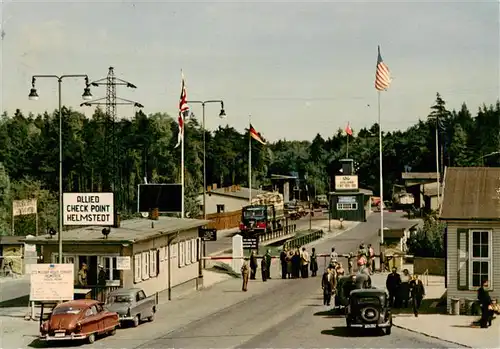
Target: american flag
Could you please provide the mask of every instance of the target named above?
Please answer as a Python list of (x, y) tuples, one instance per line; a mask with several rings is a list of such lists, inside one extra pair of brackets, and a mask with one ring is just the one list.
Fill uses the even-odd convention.
[(184, 116), (188, 113), (189, 109), (189, 107), (187, 103), (187, 94), (185, 84), (185, 80), (183, 72), (181, 72), (182, 79), (181, 88), (181, 92), (179, 104), (179, 109), (178, 124), (179, 126), (178, 139), (177, 143), (175, 147), (176, 148), (180, 145), (183, 140), (184, 132)]
[(378, 55), (376, 71), (375, 88), (379, 91), (384, 91), (388, 89), (391, 83), (391, 81), (390, 72), (388, 67), (383, 61), (380, 51), (380, 46), (378, 46)]

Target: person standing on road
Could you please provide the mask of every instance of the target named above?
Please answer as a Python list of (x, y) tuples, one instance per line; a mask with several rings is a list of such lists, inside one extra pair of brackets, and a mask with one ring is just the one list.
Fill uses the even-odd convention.
[(255, 251), (252, 250), (250, 258), (250, 267), (251, 271), (250, 278), (251, 280), (255, 280), (258, 266), (257, 258), (255, 254)]
[(368, 247), (369, 260), (369, 264), (370, 272), (373, 274), (375, 271), (375, 253), (373, 248), (371, 244), (369, 244)]
[(411, 278), (408, 269), (404, 269), (403, 271), (403, 275), (401, 277), (401, 283), (399, 289), (399, 298), (401, 303), (401, 307), (406, 309), (409, 305), (410, 288), (410, 284)]
[(347, 258), (348, 260), (348, 273), (351, 274), (353, 273), (354, 257), (354, 253), (352, 252), (350, 252)]
[(388, 291), (389, 295), (389, 301), (390, 307), (392, 307), (397, 306), (396, 301), (397, 294), (399, 287), (401, 283), (401, 278), (399, 274), (397, 272), (397, 268), (394, 267), (391, 273), (387, 276), (386, 283), (386, 287)]
[(301, 259), (301, 265), (302, 269), (301, 270), (302, 278), (308, 278), (310, 257), (309, 258), (309, 253), (307, 252), (305, 247), (302, 248)]
[(299, 250), (296, 250), (292, 258), (292, 272), (293, 278), (300, 278), (301, 263), (301, 259)]
[(334, 275), (330, 269), (331, 268), (327, 268), (324, 273), (322, 277), (323, 302), (324, 305), (329, 306), (331, 302), (331, 298), (335, 287)]
[(265, 282), (267, 281), (268, 277), (267, 263), (266, 260), (265, 255), (261, 260), (261, 269), (262, 281)]
[(422, 282), (418, 277), (419, 276), (415, 274), (410, 282), (410, 287), (412, 299), (414, 316), (418, 318), (418, 312), (425, 294), (425, 290), (424, 286)]
[(242, 291), (245, 292), (247, 291), (248, 284), (249, 278), (249, 267), (246, 261), (244, 261), (241, 269), (243, 285), (242, 283)]
[(492, 301), (488, 289), (487, 291), (488, 285), (488, 280), (484, 279), (482, 282), (482, 286), (478, 289), (477, 295), (481, 308), (481, 315), (480, 324), (481, 328), (487, 328), (491, 326), (493, 315), (492, 305)]
[(281, 268), (282, 279), (286, 279), (287, 277), (287, 252), (285, 248), (284, 247), (280, 254), (280, 258)]
[(335, 247), (332, 247), (330, 255), (330, 265), (335, 265), (333, 264), (337, 263), (338, 259), (338, 254), (335, 250)]
[(271, 279), (271, 275), (270, 273), (272, 260), (271, 251), (272, 250), (268, 249), (264, 257), (266, 264), (267, 275), (267, 279)]
[(291, 250), (289, 250), (286, 258), (287, 266), (287, 276), (290, 280), (293, 276), (292, 259), (294, 255), (293, 251)]
[(310, 257), (310, 264), (311, 276), (313, 277), (317, 276), (318, 267), (316, 251), (315, 248), (312, 248), (312, 253)]

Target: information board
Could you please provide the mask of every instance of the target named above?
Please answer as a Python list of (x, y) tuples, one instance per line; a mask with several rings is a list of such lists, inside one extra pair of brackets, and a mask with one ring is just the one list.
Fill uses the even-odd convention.
[(73, 300), (74, 294), (74, 264), (32, 264), (30, 267), (30, 301), (64, 301)]
[(258, 237), (247, 237), (249, 238), (243, 237), (243, 248), (246, 249), (258, 249)]
[(335, 190), (355, 190), (359, 189), (358, 184), (358, 176), (356, 175), (351, 175), (347, 176), (335, 176)]
[(129, 256), (118, 256), (117, 258), (116, 256), (117, 265), (116, 269), (119, 270), (130, 270), (131, 268), (131, 257)]
[(110, 226), (114, 225), (114, 197), (113, 193), (63, 193), (63, 224), (70, 226), (88, 226), (92, 225), (97, 226)]
[(211, 229), (203, 228), (199, 228), (199, 236), (202, 240), (203, 241), (217, 241), (217, 229)]
[(36, 214), (37, 212), (37, 200), (35, 199), (32, 199), (28, 200), (14, 200), (13, 203), (13, 216), (21, 216), (25, 215)]

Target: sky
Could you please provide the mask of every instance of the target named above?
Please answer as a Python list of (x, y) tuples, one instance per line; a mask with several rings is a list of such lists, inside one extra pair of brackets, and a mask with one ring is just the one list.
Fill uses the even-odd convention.
[[(381, 123), (384, 130), (405, 129), (429, 114), (438, 91), (446, 101), (449, 109), (459, 109), (464, 101), (474, 113), (481, 104), (495, 104), (500, 92), (499, 5), (497, 1), (421, 1), (417, 2), (389, 1), (256, 2), (170, 1), (81, 1), (1, 0), (1, 22), (4, 35), (1, 41), (0, 92), (0, 110), (11, 113), (18, 107), (24, 112), (37, 113), (57, 109), (57, 84), (56, 80), (38, 79), (36, 85), (41, 99), (35, 102), (27, 99), (33, 74), (86, 74), (93, 80), (105, 78), (111, 65), (117, 77), (136, 84), (137, 90), (118, 85), (117, 96), (142, 103), (146, 113), (163, 112), (176, 115), (180, 91), (181, 68), (184, 72), (189, 100), (224, 99), (227, 119), (220, 120), (218, 104), (206, 104), (206, 127), (211, 130), (227, 124), (241, 131), (248, 127), (250, 114), (252, 125), (268, 140), (311, 139), (318, 133), (327, 138), (349, 123), (354, 130), (370, 126), (378, 120), (378, 107), (374, 79), (378, 45), (393, 77), (390, 89), (381, 93)], [(84, 83), (82, 79), (68, 79), (63, 82), (62, 103), (90, 116), (94, 107), (79, 107)], [(136, 110), (133, 106), (118, 106), (118, 117), (131, 118)], [(106, 89), (102, 86), (92, 90), (95, 99), (105, 97)], [(193, 104), (191, 108), (196, 117), (201, 117), (201, 106)]]

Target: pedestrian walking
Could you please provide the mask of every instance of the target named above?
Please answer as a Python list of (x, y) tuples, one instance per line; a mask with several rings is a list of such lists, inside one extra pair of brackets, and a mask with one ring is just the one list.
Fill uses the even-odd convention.
[(271, 254), (271, 250), (269, 249), (268, 249), (264, 257), (266, 264), (267, 275), (267, 279), (271, 279), (271, 271), (270, 273), (271, 268), (272, 258)]
[(242, 267), (241, 266), (242, 282), (242, 291), (245, 292), (247, 291), (249, 278), (249, 273), (250, 269), (246, 261), (244, 261)]
[(419, 308), (420, 308), (422, 301), (425, 296), (425, 290), (424, 286), (422, 282), (419, 278), (418, 275), (414, 274), (410, 283), (410, 289), (411, 293), (412, 301), (414, 316), (418, 317)]
[(491, 326), (493, 315), (492, 301), (487, 289), (489, 284), (487, 279), (484, 279), (481, 286), (478, 290), (477, 295), (481, 308), (481, 315), (480, 324), (481, 328), (487, 328)]
[(251, 252), (250, 261), (250, 270), (251, 268), (250, 278), (251, 280), (255, 280), (258, 266), (257, 255), (256, 257), (255, 251), (253, 251)]
[(390, 307), (394, 307), (398, 305), (396, 301), (397, 294), (399, 287), (401, 283), (401, 278), (399, 274), (397, 272), (397, 268), (394, 267), (391, 273), (387, 276), (386, 283), (386, 287), (388, 291), (389, 295), (389, 303)]
[(310, 264), (311, 276), (313, 277), (317, 276), (318, 267), (316, 251), (315, 248), (312, 248), (312, 252), (310, 258)]
[(262, 281), (265, 282), (266, 282), (268, 278), (267, 263), (265, 258), (262, 258), (261, 261), (261, 271)]
[(403, 275), (401, 277), (401, 283), (399, 289), (399, 297), (398, 297), (401, 303), (401, 307), (406, 309), (409, 305), (410, 288), (410, 284), (411, 278), (408, 269), (404, 269), (403, 271)]
[(287, 252), (285, 248), (281, 251), (280, 255), (281, 271), (282, 280), (287, 278)]
[(323, 272), (322, 280), (323, 300), (323, 304), (327, 306), (330, 306), (331, 300), (332, 295), (335, 289), (335, 279), (334, 274), (330, 268), (326, 268), (324, 274)]
[(309, 253), (307, 252), (305, 247), (302, 248), (301, 259), (301, 265), (302, 269), (301, 270), (302, 278), (308, 278), (309, 270), (309, 264), (310, 260)]

